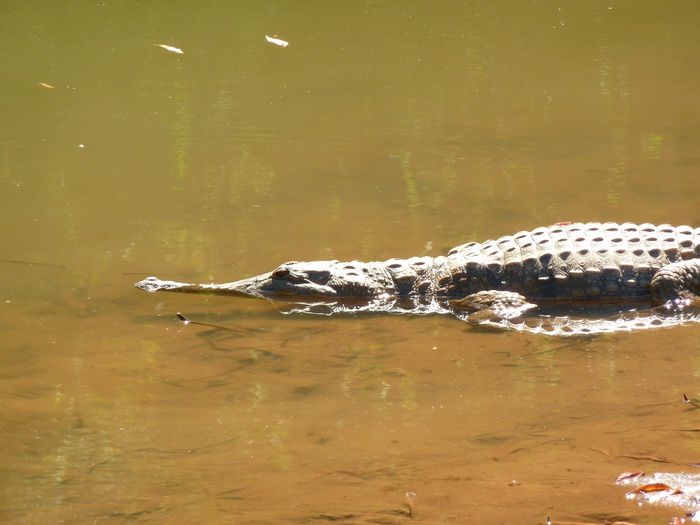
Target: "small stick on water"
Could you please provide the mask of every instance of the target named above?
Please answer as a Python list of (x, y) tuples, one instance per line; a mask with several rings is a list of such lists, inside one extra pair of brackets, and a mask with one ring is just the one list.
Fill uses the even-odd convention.
[(686, 403), (691, 405), (695, 407), (700, 407), (700, 402), (696, 399), (692, 399), (687, 397), (685, 393), (683, 393), (683, 401)]
[(414, 504), (416, 496), (417, 495), (413, 492), (409, 492), (411, 491), (405, 493), (406, 502), (407, 502), (409, 509), (409, 515), (411, 519), (415, 519), (415, 511)]
[(191, 324), (196, 325), (212, 328), (229, 331), (233, 331), (235, 329), (219, 325), (202, 322), (192, 320), (187, 317), (181, 313), (177, 311), (176, 316), (183, 324), (187, 325)]
[(5, 263), (17, 264), (33, 266), (38, 266), (55, 268), (64, 270), (66, 267), (62, 265), (32, 261), (24, 260), (4, 259), (0, 259), (0, 262)]

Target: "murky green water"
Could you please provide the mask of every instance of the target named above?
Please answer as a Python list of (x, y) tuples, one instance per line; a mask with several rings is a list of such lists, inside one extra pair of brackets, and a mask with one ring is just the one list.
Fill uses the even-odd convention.
[[(404, 493), (415, 492), (414, 519), (430, 523), (543, 523), (548, 514), (557, 521), (663, 523), (681, 511), (636, 506), (613, 481), (621, 471), (692, 471), (700, 458), (696, 413), (680, 402), (682, 392), (697, 396), (700, 359), (699, 326), (573, 341), (523, 335), (477, 333), (451, 317), (286, 317), (269, 304), (236, 299), (144, 294), (131, 285), (148, 274), (181, 280), (224, 281), (255, 274), (288, 259), (380, 259), (442, 253), (453, 246), (564, 220), (611, 220), (700, 225), (699, 6), (694, 2), (353, 2), (62, 3), (7, 1), (1, 8), (0, 187), (1, 222), (0, 323), (0, 521), (11, 523), (189, 523), (400, 523), (410, 521)], [(221, 332), (177, 323), (176, 313), (234, 328)], [(289, 41), (286, 49), (267, 42), (265, 34)], [(156, 44), (179, 47), (185, 54), (171, 53)]]

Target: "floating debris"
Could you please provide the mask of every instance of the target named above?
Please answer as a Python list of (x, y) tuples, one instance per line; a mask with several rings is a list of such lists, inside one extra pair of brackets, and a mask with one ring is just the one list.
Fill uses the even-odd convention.
[(624, 481), (630, 481), (645, 475), (644, 472), (626, 472), (619, 475), (616, 481), (616, 483), (620, 483)]
[(658, 473), (633, 477), (623, 475), (619, 475), (617, 485), (632, 487), (626, 494), (627, 499), (638, 501), (639, 505), (646, 504), (675, 508), (677, 513), (679, 508), (682, 513), (680, 517), (674, 517), (671, 523), (682, 523), (686, 521), (698, 521), (700, 517), (700, 476), (696, 473)]
[(55, 87), (54, 86), (44, 82), (39, 82), (36, 84), (40, 87), (47, 89), (55, 89)]
[(184, 51), (181, 49), (170, 45), (162, 44), (156, 44), (156, 46), (160, 47), (166, 50), (167, 51), (178, 54), (184, 54)]
[(411, 519), (415, 519), (415, 505), (416, 493), (410, 491), (405, 493), (405, 497), (407, 504), (409, 508), (409, 515)]
[(273, 44), (284, 48), (288, 46), (289, 42), (286, 41), (278, 38), (265, 35), (265, 37), (266, 41)]
[(664, 483), (656, 482), (654, 483), (649, 483), (636, 488), (628, 493), (628, 496), (631, 496), (639, 494), (646, 494), (658, 492), (663, 492), (670, 491), (673, 495), (682, 494), (682, 492), (680, 489), (676, 489)]

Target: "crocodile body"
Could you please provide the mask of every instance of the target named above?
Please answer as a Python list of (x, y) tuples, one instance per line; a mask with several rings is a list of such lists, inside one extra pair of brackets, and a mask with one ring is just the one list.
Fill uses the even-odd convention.
[(455, 247), (444, 256), (395, 259), (380, 262), (338, 261), (286, 262), (270, 273), (224, 284), (194, 284), (163, 281), (150, 277), (135, 285), (147, 291), (159, 290), (257, 296), (303, 303), (307, 309), (313, 304), (326, 304), (329, 312), (353, 310), (383, 311), (450, 312), (473, 323), (501, 325), (511, 329), (537, 307), (531, 301), (541, 304), (584, 305), (593, 303), (615, 305), (644, 303), (688, 316), (697, 306), (700, 293), (700, 228), (672, 225), (593, 223), (563, 223), (522, 232), (481, 243), (472, 242)]

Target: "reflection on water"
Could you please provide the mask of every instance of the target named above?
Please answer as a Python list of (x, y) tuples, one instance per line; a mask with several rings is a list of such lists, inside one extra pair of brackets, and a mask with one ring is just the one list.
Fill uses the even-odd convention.
[[(431, 522), (523, 523), (545, 520), (658, 522), (668, 511), (634, 507), (612, 483), (623, 470), (651, 470), (649, 456), (664, 456), (680, 472), (697, 462), (693, 412), (679, 401), (683, 391), (692, 396), (699, 371), (697, 327), (563, 342), (526, 335), (478, 333), (449, 318), (357, 317), (322, 319), (282, 316), (270, 305), (231, 299), (140, 295), (131, 283), (152, 273), (182, 280), (233, 280), (290, 259), (372, 260), (442, 253), (451, 246), (563, 220), (610, 220), (700, 225), (697, 189), (697, 9), (693, 3), (630, 2), (559, 4), (553, 2), (444, 4), (308, 3), (301, 5), (213, 2), (203, 6), (101, 4), (69, 6), (39, 1), (8, 6), (0, 23), (2, 48), (17, 51), (4, 57), (0, 164), (3, 252), (0, 262), (0, 358), (3, 522), (216, 522), (329, 521), (398, 523), (410, 519), (405, 493), (415, 492), (414, 518)], [(175, 311), (234, 330), (179, 325)], [(291, 42), (286, 49), (265, 42), (266, 33)], [(156, 44), (182, 47), (184, 55), (170, 53)]]

